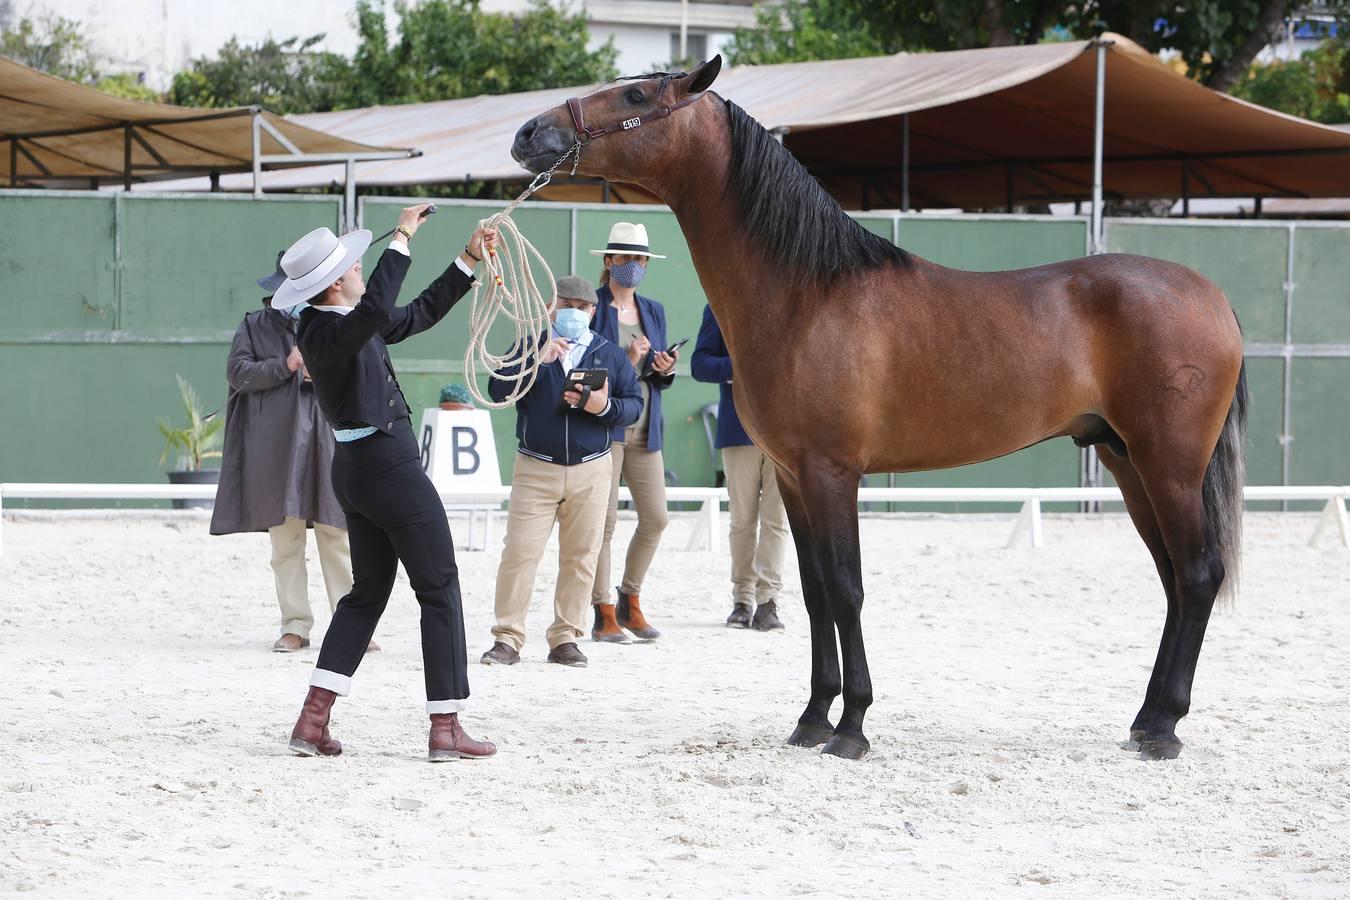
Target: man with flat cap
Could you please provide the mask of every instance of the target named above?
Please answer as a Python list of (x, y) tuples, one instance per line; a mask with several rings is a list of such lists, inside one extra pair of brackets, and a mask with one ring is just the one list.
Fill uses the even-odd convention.
[[(261, 308), (247, 313), (235, 333), (226, 364), (228, 391), (222, 466), (210, 530), (215, 535), (268, 531), (271, 545), (271, 564), (281, 616), (280, 635), (271, 648), (277, 652), (293, 652), (308, 646), (314, 619), (309, 600), (306, 561), (306, 534), (312, 527), (330, 609), (352, 588), (352, 576), (345, 517), (331, 488), (330, 472), (334, 449), (332, 430), (327, 427), (295, 341), (289, 313), (271, 309), (271, 296), (286, 279), (277, 254), (278, 270), (256, 281), (267, 294)], [(379, 650), (372, 640), (368, 650)]]
[(408, 407), (387, 347), (436, 326), (474, 283), (473, 269), (496, 239), (494, 229), (479, 228), (438, 278), (408, 305), (396, 306), (398, 293), (411, 263), (409, 245), (431, 203), (403, 209), (391, 244), (383, 251), (367, 285), (360, 259), (373, 240), (370, 231), (358, 230), (339, 238), (326, 228), (315, 229), (292, 245), (280, 261), (287, 278), (273, 297), (273, 308), (287, 310), (303, 303), (297, 326), (297, 341), (322, 410), (336, 441), (331, 482), (346, 517), (353, 565), (354, 587), (339, 603), (324, 638), (303, 707), (290, 737), (289, 748), (300, 756), (336, 756), (342, 749), (328, 728), (335, 697), (345, 696), (390, 596), (401, 561), (420, 606), (426, 709), (431, 721), (427, 758), (432, 762), (494, 755), (495, 745), (468, 737), (458, 718), (469, 698), (460, 585), (448, 521), (437, 491), (423, 470)]

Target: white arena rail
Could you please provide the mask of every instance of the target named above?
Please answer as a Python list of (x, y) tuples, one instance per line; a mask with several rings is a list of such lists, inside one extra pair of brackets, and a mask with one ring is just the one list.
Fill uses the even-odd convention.
[[(1046, 502), (1121, 502), (1120, 490), (1113, 488), (864, 488), (859, 489), (859, 502), (918, 503), (1007, 503), (1021, 506), (1007, 544), (1008, 548), (1024, 543), (1034, 548), (1042, 546), (1041, 507)], [(135, 499), (214, 499), (216, 485), (21, 483), (0, 483), (0, 513), (5, 499), (83, 500)], [(1321, 501), (1325, 505), (1308, 544), (1315, 545), (1329, 528), (1337, 530), (1343, 547), (1350, 548), (1350, 518), (1345, 504), (1350, 491), (1346, 486), (1247, 486), (1244, 493), (1245, 501)], [(667, 502), (701, 502), (697, 525), (686, 546), (687, 550), (705, 549), (720, 553), (722, 545), (721, 504), (729, 500), (725, 488), (699, 487), (667, 487)], [(509, 498), (509, 486), (494, 490), (468, 493), (440, 494), (447, 510), (466, 510), (471, 514), (467, 549), (484, 549), (491, 539), (494, 515)], [(483, 513), (482, 540), (476, 540), (477, 513)], [(620, 501), (632, 500), (627, 487), (620, 488)]]

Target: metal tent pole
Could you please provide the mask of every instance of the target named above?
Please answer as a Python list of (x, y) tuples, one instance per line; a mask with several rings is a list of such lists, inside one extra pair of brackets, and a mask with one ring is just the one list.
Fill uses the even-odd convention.
[(1092, 254), (1104, 253), (1103, 226), (1103, 165), (1106, 56), (1108, 43), (1098, 41), (1096, 45), (1096, 64), (1095, 109), (1092, 202), (1091, 240)]
[(910, 160), (910, 114), (905, 112), (902, 116), (902, 157), (901, 190), (901, 210), (907, 212), (910, 208), (909, 176)]
[(261, 142), (259, 120), (259, 109), (255, 107), (251, 114), (252, 154), (253, 196), (259, 199), (262, 195), (262, 188), (260, 179), (261, 171)]
[(345, 180), (343, 229), (344, 233), (349, 232), (355, 229), (356, 196), (356, 184), (355, 161), (349, 158), (345, 165)]

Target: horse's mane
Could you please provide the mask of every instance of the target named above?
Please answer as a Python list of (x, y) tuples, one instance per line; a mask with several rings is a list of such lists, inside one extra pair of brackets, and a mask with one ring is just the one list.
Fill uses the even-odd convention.
[(758, 122), (731, 101), (724, 101), (729, 115), (732, 155), (728, 192), (733, 194), (739, 217), (755, 247), (781, 269), (825, 285), (846, 274), (889, 265), (910, 266), (909, 253), (869, 231), (847, 214), (793, 155)]

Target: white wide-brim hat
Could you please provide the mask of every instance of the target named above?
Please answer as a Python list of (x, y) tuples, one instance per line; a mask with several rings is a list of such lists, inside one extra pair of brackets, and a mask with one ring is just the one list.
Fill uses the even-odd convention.
[(607, 248), (601, 250), (593, 249), (589, 251), (592, 255), (627, 255), (663, 259), (668, 257), (650, 252), (647, 232), (644, 225), (619, 221), (610, 230)]
[(288, 277), (272, 296), (271, 307), (278, 310), (288, 309), (311, 299), (339, 279), (360, 259), (372, 241), (372, 232), (364, 229), (353, 231), (339, 238), (328, 227), (320, 227), (306, 234), (292, 245), (281, 257), (280, 267)]

